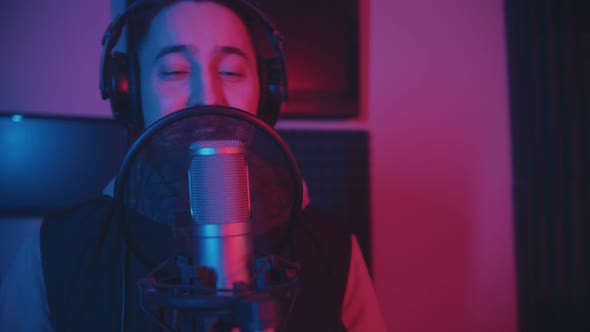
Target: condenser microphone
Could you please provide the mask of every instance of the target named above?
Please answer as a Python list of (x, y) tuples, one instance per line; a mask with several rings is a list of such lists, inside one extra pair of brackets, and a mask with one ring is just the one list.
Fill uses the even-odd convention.
[(194, 266), (206, 268), (214, 274), (215, 278), (210, 286), (219, 289), (234, 289), (237, 283), (249, 285), (254, 264), (250, 217), (251, 213), (248, 168), (243, 144), (238, 140), (206, 140), (192, 143), (190, 148), (191, 158), (188, 173), (189, 194), (193, 236), (192, 257)]

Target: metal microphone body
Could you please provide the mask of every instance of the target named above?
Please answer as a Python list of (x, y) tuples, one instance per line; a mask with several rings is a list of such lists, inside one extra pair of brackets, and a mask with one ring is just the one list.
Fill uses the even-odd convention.
[(236, 282), (250, 284), (254, 262), (253, 255), (250, 216), (250, 194), (247, 162), (242, 144), (236, 140), (212, 140), (194, 142), (191, 146), (191, 160), (188, 172), (190, 207), (190, 212), (192, 220), (193, 250), (193, 264), (213, 271), (216, 275), (215, 288), (233, 289)]

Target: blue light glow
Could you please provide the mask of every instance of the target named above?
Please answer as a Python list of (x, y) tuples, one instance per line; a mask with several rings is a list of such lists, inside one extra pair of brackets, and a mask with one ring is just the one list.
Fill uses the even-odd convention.
[(12, 116), (12, 121), (15, 122), (21, 122), (23, 118), (23, 116), (18, 114), (16, 114)]
[(216, 153), (216, 149), (214, 148), (200, 148), (198, 152), (199, 155), (206, 155), (204, 156), (210, 155), (214, 155)]

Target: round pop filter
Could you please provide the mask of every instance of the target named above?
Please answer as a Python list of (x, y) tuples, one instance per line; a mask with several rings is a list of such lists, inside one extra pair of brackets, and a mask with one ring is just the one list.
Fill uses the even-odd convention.
[(199, 235), (208, 232), (208, 226), (223, 225), (223, 231), (227, 234), (246, 231), (252, 235), (254, 254), (279, 254), (292, 226), (300, 214), (302, 201), (302, 181), (295, 159), (287, 145), (273, 129), (251, 114), (234, 108), (221, 106), (195, 106), (171, 114), (161, 119), (146, 130), (131, 147), (122, 164), (115, 183), (115, 210), (129, 248), (148, 266), (153, 267), (172, 256), (182, 255), (190, 256)]

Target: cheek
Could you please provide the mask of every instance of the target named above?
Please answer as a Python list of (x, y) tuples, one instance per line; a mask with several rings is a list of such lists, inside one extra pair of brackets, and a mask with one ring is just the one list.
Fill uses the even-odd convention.
[(249, 83), (237, 86), (233, 86), (226, 91), (226, 97), (227, 97), (229, 106), (235, 107), (246, 111), (252, 114), (256, 114), (257, 113), (259, 97), (259, 85), (255, 82), (249, 82)]
[(185, 107), (189, 95), (186, 91), (187, 87), (180, 84), (173, 86), (169, 84), (159, 84), (154, 81), (147, 84), (148, 88), (142, 91), (142, 107), (146, 126), (150, 125), (161, 118)]

